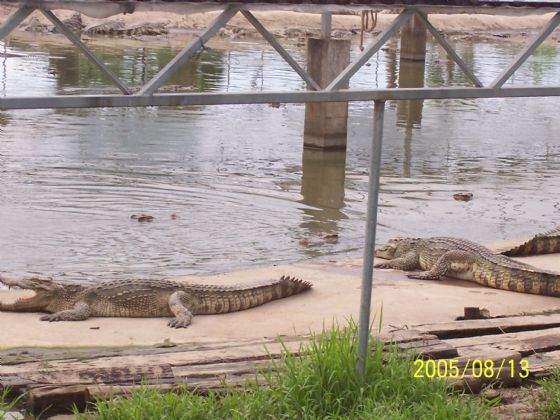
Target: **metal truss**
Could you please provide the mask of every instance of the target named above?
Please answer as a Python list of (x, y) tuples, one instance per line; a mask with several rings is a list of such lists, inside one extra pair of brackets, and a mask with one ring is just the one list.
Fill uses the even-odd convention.
[[(560, 23), (560, 12), (556, 13), (537, 36), (524, 48), (514, 60), (487, 88), (446, 40), (430, 22), (427, 15), (418, 8), (407, 8), (383, 31), (372, 41), (368, 47), (327, 86), (323, 88), (308, 74), (251, 12), (238, 5), (230, 5), (201, 33), (181, 51), (150, 80), (135, 93), (123, 82), (62, 22), (49, 10), (41, 9), (42, 13), (110, 80), (120, 89), (123, 95), (73, 95), (38, 97), (0, 97), (0, 110), (15, 109), (105, 107), (122, 107), (232, 104), (278, 102), (284, 103), (307, 102), (333, 102), (386, 100), (510, 97), (515, 96), (558, 96), (560, 87), (541, 88), (537, 87), (501, 88), (513, 74)], [(239, 11), (302, 79), (310, 90), (292, 92), (204, 93), (158, 94), (158, 89), (191, 57), (211, 38), (235, 16)], [(351, 90), (346, 88), (353, 75), (393, 36), (408, 22), (413, 15), (418, 16), (435, 40), (458, 66), (473, 84), (473, 88), (451, 87), (407, 89), (377, 89)], [(26, 18), (36, 9), (29, 7), (21, 7), (0, 28), (0, 39), (5, 38)], [(322, 28), (323, 36), (327, 36), (330, 29), (330, 14), (325, 13)]]
[[(407, 8), (351, 63), (326, 88), (321, 88), (279, 43), (254, 15), (239, 5), (226, 7), (210, 26), (180, 52), (135, 94), (115, 75), (50, 11), (41, 10), (70, 41), (80, 49), (121, 91), (123, 95), (73, 95), (38, 97), (0, 97), (0, 110), (19, 109), (164, 106), (247, 104), (276, 102), (288, 103), (374, 101), (373, 151), (370, 160), (369, 187), (361, 296), (359, 330), (359, 349), (357, 369), (359, 375), (363, 374), (367, 355), (370, 319), (371, 296), (373, 276), (373, 253), (375, 244), (385, 100), (484, 98), (531, 97), (560, 96), (560, 86), (540, 87), (532, 86), (503, 88), (503, 86), (544, 40), (560, 23), (560, 12), (556, 13), (537, 36), (531, 40), (508, 67), (488, 86), (484, 86), (480, 80), (433, 25), (422, 10), (415, 8)], [(226, 24), (237, 12), (241, 12), (244, 16), (306, 83), (309, 90), (292, 92), (202, 93), (157, 93), (158, 89), (165, 83), (174, 72)], [(413, 15), (417, 15), (432, 35), (472, 83), (473, 87), (412, 88), (371, 89), (359, 90), (345, 89), (351, 78)], [(35, 9), (24, 7), (16, 11), (0, 28), (0, 40), (8, 35)], [(326, 39), (330, 34), (331, 18), (329, 13), (323, 13), (322, 34)]]

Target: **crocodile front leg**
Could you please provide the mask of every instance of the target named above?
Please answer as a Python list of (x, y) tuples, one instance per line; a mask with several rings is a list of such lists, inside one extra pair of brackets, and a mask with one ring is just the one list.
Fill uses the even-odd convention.
[(467, 272), (472, 269), (472, 267), (474, 260), (472, 253), (466, 251), (456, 250), (452, 250), (442, 254), (430, 270), (415, 274), (408, 274), (407, 278), (426, 280), (437, 280), (446, 275), (459, 274)]
[(417, 251), (410, 251), (402, 257), (397, 258), (381, 263), (376, 264), (374, 267), (377, 268), (388, 269), (388, 268), (406, 271), (410, 271), (419, 268), (419, 257)]
[(80, 301), (75, 304), (73, 309), (60, 311), (52, 314), (42, 316), (39, 320), (52, 322), (57, 321), (80, 321), (88, 319), (90, 317), (91, 309), (89, 305), (86, 302)]
[(192, 296), (184, 291), (177, 291), (172, 293), (168, 301), (170, 309), (175, 316), (176, 317), (168, 322), (168, 326), (174, 328), (185, 328), (189, 326), (192, 321), (193, 315), (189, 308), (192, 304)]

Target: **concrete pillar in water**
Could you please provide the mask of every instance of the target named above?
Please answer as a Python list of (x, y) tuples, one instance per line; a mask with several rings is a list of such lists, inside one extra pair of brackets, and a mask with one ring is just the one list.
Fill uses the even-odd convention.
[(401, 43), (400, 54), (401, 60), (421, 61), (425, 61), (427, 31), (425, 26), (415, 14), (405, 25), (401, 31)]
[[(342, 150), (346, 148), (348, 104), (344, 102), (334, 103), (307, 103), (305, 109), (304, 142), (304, 147), (322, 149), (335, 149)], [(331, 39), (326, 37), (321, 39), (309, 38), (307, 45), (307, 71), (321, 88), (325, 88), (350, 62), (350, 40)]]

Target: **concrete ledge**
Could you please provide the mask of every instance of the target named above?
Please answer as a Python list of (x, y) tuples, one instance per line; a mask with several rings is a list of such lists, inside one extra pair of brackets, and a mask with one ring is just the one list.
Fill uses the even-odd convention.
[[(175, 330), (167, 327), (165, 318), (96, 318), (81, 322), (46, 323), (39, 320), (40, 314), (0, 312), (0, 348), (28, 347), (133, 346), (151, 345), (170, 341), (176, 343), (228, 341), (234, 339), (252, 339), (273, 338), (279, 335), (304, 335), (312, 331), (319, 331), (334, 320), (344, 324), (350, 316), (357, 320), (360, 291), (361, 260), (348, 259), (335, 262), (307, 263), (253, 269), (204, 278), (189, 278), (188, 281), (221, 284), (243, 283), (287, 274), (300, 277), (313, 283), (314, 287), (310, 292), (277, 301), (246, 311), (222, 315), (196, 316), (191, 326), (183, 330)], [(388, 270), (375, 272), (373, 295), (374, 324), (379, 321), (382, 312), (383, 330), (414, 324), (450, 321), (461, 315), (465, 306), (486, 307), (492, 315), (512, 315), (521, 313), (560, 309), (560, 299), (556, 298), (504, 291), (483, 287), (471, 282), (455, 280), (441, 281), (422, 281), (408, 279), (404, 273)], [(540, 267), (559, 271), (560, 259), (558, 255), (547, 255), (523, 259)], [(1, 301), (10, 301), (25, 292), (1, 290), (0, 297)]]

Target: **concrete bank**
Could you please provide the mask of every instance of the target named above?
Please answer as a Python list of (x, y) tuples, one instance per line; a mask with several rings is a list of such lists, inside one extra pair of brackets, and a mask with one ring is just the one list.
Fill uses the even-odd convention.
[[(176, 343), (229, 341), (234, 340), (272, 338), (278, 335), (298, 335), (320, 330), (334, 320), (344, 324), (349, 317), (358, 318), (360, 287), (361, 260), (348, 259), (335, 262), (307, 263), (253, 269), (202, 278), (188, 278), (187, 281), (221, 284), (243, 283), (289, 274), (312, 282), (315, 286), (311, 291), (246, 311), (228, 314), (195, 317), (192, 325), (188, 329), (175, 330), (167, 327), (165, 318), (96, 318), (85, 321), (48, 323), (39, 320), (40, 314), (0, 312), (0, 348), (40, 346), (44, 347), (125, 346), (152, 345), (169, 341)], [(375, 273), (373, 296), (373, 312), (379, 321), (382, 312), (384, 331), (414, 324), (451, 321), (462, 314), (465, 306), (486, 307), (492, 315), (510, 315), (560, 309), (560, 299), (498, 290), (483, 287), (471, 282), (455, 280), (441, 281), (422, 281), (408, 279), (404, 273), (390, 270), (380, 270)], [(524, 258), (523, 260), (539, 267), (560, 271), (560, 258), (557, 254)], [(0, 290), (0, 299), (8, 303), (24, 292)]]

